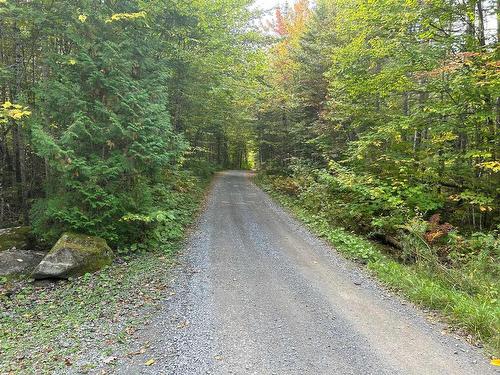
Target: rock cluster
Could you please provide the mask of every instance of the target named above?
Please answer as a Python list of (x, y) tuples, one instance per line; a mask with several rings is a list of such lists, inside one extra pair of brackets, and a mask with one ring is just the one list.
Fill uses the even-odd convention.
[(91, 273), (96, 271), (107, 265), (111, 265), (113, 258), (113, 253), (104, 239), (95, 237), (72, 233), (64, 233), (61, 237), (32, 273), (32, 277), (36, 279), (53, 278), (64, 278), (80, 276), (86, 273)]
[(62, 278), (75, 277), (94, 272), (112, 263), (113, 253), (104, 239), (75, 233), (64, 233), (48, 253), (27, 249), (29, 231), (22, 227), (16, 228), (0, 229), (0, 276), (19, 275), (30, 275), (35, 279)]

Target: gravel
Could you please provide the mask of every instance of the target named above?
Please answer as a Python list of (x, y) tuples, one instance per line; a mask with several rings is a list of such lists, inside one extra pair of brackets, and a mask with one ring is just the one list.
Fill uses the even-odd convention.
[(446, 334), (442, 324), (427, 320), (424, 313), (386, 290), (356, 265), (344, 259), (325, 243), (314, 236), (251, 182), (249, 172), (227, 171), (217, 177), (207, 201), (207, 205), (176, 267), (172, 271), (172, 290), (157, 315), (143, 325), (124, 355), (111, 359), (107, 371), (119, 374), (430, 374), (498, 374), (481, 352), (463, 340)]

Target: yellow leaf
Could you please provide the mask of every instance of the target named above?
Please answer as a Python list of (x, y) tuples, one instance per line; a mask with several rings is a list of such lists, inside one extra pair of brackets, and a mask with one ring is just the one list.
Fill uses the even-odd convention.
[(74, 65), (78, 62), (74, 59), (69, 59), (68, 62), (69, 65)]
[(10, 117), (14, 119), (14, 120), (18, 120), (21, 119), (23, 115), (22, 114), (21, 112), (15, 111), (16, 112), (12, 111), (11, 110)]
[(149, 359), (149, 360), (145, 362), (146, 367), (147, 366), (150, 366), (154, 364), (156, 361), (153, 359)]
[(490, 162), (485, 162), (478, 164), (478, 166), (484, 169), (485, 169), (495, 172), (493, 173), (500, 172), (500, 162), (496, 161), (488, 161)]
[(80, 14), (78, 18), (80, 22), (84, 23), (86, 21), (87, 17), (86, 15), (82, 14), (81, 16)]
[(14, 109), (13, 110), (9, 110), (7, 114), (8, 114), (8, 116), (15, 120), (19, 120), (23, 118), (31, 115), (31, 112), (26, 110)]
[(131, 20), (141, 18), (145, 18), (146, 16), (146, 12), (142, 11), (141, 12), (131, 13), (118, 13), (114, 14), (108, 19), (104, 22), (109, 23), (114, 21), (125, 20)]
[(444, 142), (452, 141), (458, 138), (458, 135), (455, 134), (451, 132), (443, 132), (438, 135), (434, 136), (431, 141), (431, 142), (435, 144), (438, 143), (446, 143)]
[(494, 359), (492, 359), (490, 363), (491, 365), (496, 366), (500, 366), (500, 359), (496, 358)]
[(488, 206), (480, 206), (480, 211), (483, 212), (488, 211), (492, 211), (493, 209), (492, 207)]

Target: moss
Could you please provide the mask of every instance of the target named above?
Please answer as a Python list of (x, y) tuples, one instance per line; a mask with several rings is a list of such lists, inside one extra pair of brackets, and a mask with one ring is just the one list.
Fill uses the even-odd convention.
[(16, 247), (18, 249), (25, 249), (28, 245), (30, 241), (30, 227), (22, 226), (23, 227), (18, 227), (3, 229), (0, 230), (0, 251), (10, 250), (12, 247)]
[(78, 268), (72, 276), (76, 276), (94, 272), (102, 268), (111, 264), (113, 259), (113, 252), (104, 239), (70, 232), (66, 232), (61, 237), (59, 241), (54, 245), (52, 252), (67, 247), (71, 248), (73, 252), (82, 253), (86, 259), (82, 266)]
[[(59, 277), (65, 278), (79, 276), (97, 271), (108, 265), (111, 265), (113, 260), (113, 252), (104, 239), (70, 232), (65, 232), (56, 243), (33, 274), (34, 278)], [(53, 273), (48, 264), (55, 263), (65, 263), (68, 256), (73, 259), (73, 265)]]
[(71, 232), (65, 232), (61, 237), (54, 246), (50, 252), (54, 252), (58, 250), (66, 247), (70, 247), (74, 250), (79, 252), (91, 254), (92, 253), (96, 253), (101, 254), (105, 248), (111, 254), (111, 250), (104, 239)]

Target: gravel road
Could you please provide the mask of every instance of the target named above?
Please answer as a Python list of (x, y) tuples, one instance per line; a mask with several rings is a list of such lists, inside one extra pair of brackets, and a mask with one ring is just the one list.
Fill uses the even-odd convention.
[(173, 291), (156, 318), (144, 327), (135, 343), (136, 350), (147, 346), (147, 352), (121, 359), (114, 371), (119, 374), (389, 374), (498, 374), (481, 352), (464, 341), (443, 333), (442, 324), (428, 321), (422, 312), (385, 290), (355, 265), (345, 260), (321, 240), (315, 237), (250, 181), (248, 172), (228, 171), (218, 175), (208, 198), (207, 205), (181, 258), (179, 267), (173, 271)]

